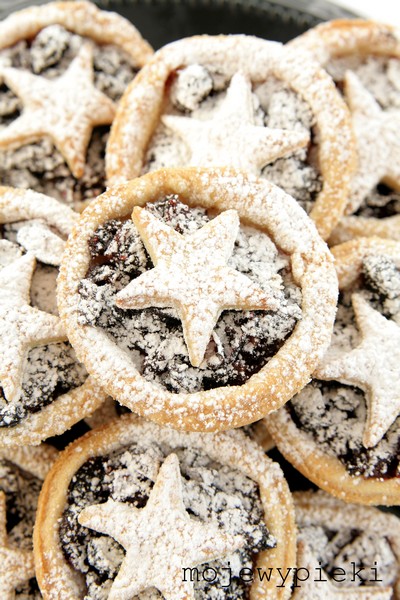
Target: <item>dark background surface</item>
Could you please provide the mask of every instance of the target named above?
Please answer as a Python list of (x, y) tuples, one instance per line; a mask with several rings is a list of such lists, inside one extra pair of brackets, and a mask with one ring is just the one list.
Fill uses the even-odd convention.
[[(156, 48), (174, 40), (197, 34), (241, 33), (250, 34), (269, 39), (285, 42), (320, 22), (335, 18), (356, 16), (353, 13), (324, 0), (152, 0), (96, 0), (99, 7), (118, 12), (133, 22), (145, 38)], [(44, 4), (42, 0), (0, 0), (0, 18), (4, 18), (8, 13), (33, 4)]]

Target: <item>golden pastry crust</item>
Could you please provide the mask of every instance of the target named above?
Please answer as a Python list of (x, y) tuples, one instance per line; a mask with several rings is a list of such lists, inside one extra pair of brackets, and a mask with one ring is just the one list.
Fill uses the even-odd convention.
[(319, 164), (324, 186), (317, 198), (311, 214), (322, 237), (326, 239), (343, 213), (347, 198), (349, 182), (355, 167), (353, 140), (348, 111), (329, 77), (313, 62), (303, 55), (286, 50), (278, 44), (247, 36), (199, 36), (175, 42), (160, 50), (127, 89), (121, 100), (111, 132), (106, 157), (106, 172), (110, 184), (120, 183), (141, 174), (146, 149), (159, 120), (163, 109), (165, 86), (171, 74), (179, 68), (195, 63), (216, 66), (230, 77), (240, 70), (254, 82), (262, 82), (271, 74), (282, 80), (308, 103), (314, 115), (319, 136)]
[[(56, 397), (53, 401), (38, 412), (28, 414), (24, 419), (14, 426), (0, 428), (0, 446), (14, 447), (29, 444), (35, 445), (52, 436), (62, 434), (85, 416), (90, 415), (104, 402), (106, 395), (90, 376), (82, 385)], [(74, 211), (54, 199), (30, 190), (23, 190), (6, 187), (0, 187), (0, 224), (24, 222), (38, 219), (60, 236), (59, 242), (63, 244), (78, 216)], [(51, 252), (51, 248), (45, 243), (43, 248), (29, 249), (30, 252), (35, 251), (40, 258), (45, 251), (47, 264), (58, 265), (60, 261), (61, 253)]]
[[(261, 568), (274, 567), (286, 568), (295, 565), (295, 528), (291, 496), (279, 466), (268, 459), (257, 445), (238, 431), (213, 435), (207, 434), (179, 433), (138, 419), (132, 415), (125, 415), (106, 426), (90, 432), (69, 446), (62, 454), (47, 477), (40, 496), (34, 535), (34, 549), (37, 578), (45, 600), (78, 600), (84, 596), (84, 585), (66, 561), (61, 549), (58, 533), (58, 523), (65, 507), (67, 489), (74, 474), (88, 458), (112, 452), (145, 436), (160, 442), (168, 443), (173, 447), (191, 446), (203, 451), (213, 459), (223, 464), (239, 470), (258, 484), (267, 526), (278, 542), (276, 547), (258, 555), (257, 566)], [(282, 600), (290, 596), (290, 584), (284, 588), (277, 588), (278, 574), (268, 582), (257, 581), (252, 585), (250, 597), (254, 600), (269, 599)]]
[[(336, 308), (336, 278), (329, 251), (318, 235), (313, 224), (293, 199), (281, 190), (266, 181), (231, 170), (192, 169), (159, 170), (122, 185), (111, 188), (85, 211), (69, 239), (60, 272), (58, 287), (59, 310), (69, 337), (78, 357), (109, 394), (138, 414), (178, 429), (204, 431), (215, 431), (244, 425), (255, 421), (283, 404), (307, 383), (329, 342)], [(109, 220), (130, 215), (134, 206), (140, 206), (170, 194), (178, 194), (182, 202), (194, 207), (199, 206), (220, 211), (234, 208), (246, 223), (267, 232), (278, 248), (290, 257), (293, 276), (302, 293), (302, 318), (280, 350), (262, 369), (241, 386), (228, 386), (195, 393), (173, 394), (144, 379), (136, 369), (132, 361), (107, 335), (97, 328), (78, 324), (78, 288), (81, 280), (85, 278), (90, 260), (88, 241), (100, 224)]]
[[(382, 505), (391, 506), (400, 504), (400, 478), (377, 479), (350, 475), (344, 465), (335, 457), (328, 454), (308, 435), (298, 428), (286, 410), (280, 410), (271, 414), (264, 420), (264, 424), (274, 439), (280, 451), (304, 476), (324, 490), (335, 496), (348, 502), (366, 505)], [(337, 246), (332, 249), (339, 281), (339, 289), (345, 290), (352, 286), (360, 276), (363, 260), (369, 254), (384, 255), (394, 259), (396, 266), (400, 267), (400, 244), (394, 241), (377, 238), (360, 238)]]
[[(399, 30), (393, 26), (372, 21), (356, 20), (336, 20), (321, 24), (308, 31), (289, 43), (292, 48), (309, 52), (324, 68), (331, 59), (354, 55), (361, 57), (371, 55), (400, 58), (400, 39)], [(329, 243), (335, 245), (354, 238), (374, 236), (398, 240), (400, 239), (400, 216), (396, 216), (379, 219), (356, 216), (344, 216), (332, 232)]]
[(90, 2), (81, 1), (75, 2), (51, 2), (41, 6), (33, 6), (13, 13), (0, 23), (0, 50), (9, 47), (21, 40), (32, 38), (44, 28), (50, 25), (57, 24), (62, 25), (68, 30), (84, 37), (88, 37), (99, 44), (114, 44), (126, 51), (138, 67), (143, 66), (153, 53), (151, 46), (145, 41), (135, 27), (127, 20), (116, 13), (101, 10)]
[[(343, 529), (357, 529), (373, 536), (386, 538), (400, 568), (400, 522), (398, 516), (370, 507), (351, 505), (338, 500), (321, 491), (315, 492), (308, 491), (306, 492), (294, 492), (293, 497), (295, 506), (296, 522), (299, 528), (313, 526), (320, 527), (339, 532)], [(395, 598), (400, 598), (400, 569), (398, 569), (398, 575), (393, 588)], [(379, 590), (381, 586), (377, 587), (373, 589)]]

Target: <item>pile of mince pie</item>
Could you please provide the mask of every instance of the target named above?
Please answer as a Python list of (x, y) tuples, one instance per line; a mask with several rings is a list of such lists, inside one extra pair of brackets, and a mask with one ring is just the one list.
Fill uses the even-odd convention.
[(121, 16), (79, 1), (47, 3), (11, 14), (0, 26), (0, 598), (7, 600), (274, 600), (297, 599), (400, 600), (400, 522), (395, 510), (382, 512), (377, 506), (400, 506), (400, 46), (400, 33), (390, 26), (359, 20), (324, 23), (285, 45), (245, 35), (191, 37), (174, 42), (154, 52), (135, 27)]

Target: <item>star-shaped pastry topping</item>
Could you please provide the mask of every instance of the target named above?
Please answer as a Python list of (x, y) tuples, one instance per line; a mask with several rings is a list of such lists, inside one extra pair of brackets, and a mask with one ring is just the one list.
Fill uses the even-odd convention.
[(183, 236), (144, 209), (135, 206), (132, 214), (132, 218), (155, 266), (135, 279), (116, 295), (116, 304), (122, 309), (136, 309), (154, 307), (175, 307), (182, 322), (184, 336), (192, 365), (198, 367), (202, 361), (214, 327), (223, 309), (254, 310), (258, 309), (273, 310), (277, 308), (277, 301), (269, 296), (246, 276), (226, 264), (232, 253), (239, 228), (239, 217), (235, 210), (225, 211), (192, 234)]
[(51, 230), (49, 226), (39, 220), (32, 220), (23, 225), (18, 231), (17, 236), (17, 240), (20, 245), (36, 257), (36, 259), (46, 264), (57, 266), (61, 264), (61, 259), (65, 246), (65, 241)]
[(6, 498), (4, 493), (0, 491), (0, 595), (3, 600), (15, 600), (15, 590), (35, 576), (33, 554), (34, 553), (20, 550), (9, 546), (6, 525)]
[(357, 144), (358, 158), (358, 170), (352, 182), (352, 189), (347, 211), (354, 212), (360, 207), (364, 199), (375, 187), (380, 181), (384, 181), (395, 189), (400, 191), (400, 139), (399, 135), (400, 123), (400, 110), (396, 109), (383, 111), (378, 103), (353, 72), (347, 71), (345, 78), (345, 95), (352, 114), (352, 122)]
[(49, 136), (66, 161), (73, 175), (78, 178), (82, 176), (84, 171), (86, 152), (94, 126), (111, 124), (115, 113), (115, 104), (93, 85), (93, 51), (91, 43), (85, 43), (65, 73), (56, 79), (50, 80), (23, 70), (7, 67), (0, 67), (0, 76), (11, 90), (20, 98), (23, 104), (22, 114), (0, 133), (0, 148), (19, 147), (25, 144), (37, 141), (45, 136)]
[(78, 519), (81, 524), (94, 530), (111, 536), (126, 549), (126, 555), (108, 596), (109, 600), (128, 600), (153, 586), (167, 599), (194, 599), (193, 581), (185, 581), (183, 568), (190, 568), (231, 554), (246, 543), (244, 538), (224, 532), (215, 524), (204, 523), (189, 516), (183, 502), (182, 482), (178, 458), (174, 453), (166, 458), (160, 469), (155, 483), (145, 507), (138, 509), (129, 504), (109, 500), (104, 504), (89, 506), (81, 512)]
[(400, 390), (398, 384), (400, 380), (400, 327), (393, 321), (386, 318), (370, 306), (361, 295), (353, 294), (352, 299), (357, 325), (362, 337), (360, 345), (356, 348), (337, 359), (322, 364), (316, 371), (314, 376), (323, 380), (335, 380), (344, 384), (355, 385), (364, 391), (366, 395), (367, 411), (367, 419), (364, 432), (363, 443), (365, 447), (374, 447), (380, 440), (400, 413)]
[(35, 259), (33, 255), (27, 253), (14, 261), (0, 271), (0, 381), (6, 401), (17, 401), (21, 393), (21, 386), (24, 367), (29, 349), (39, 345), (66, 340), (64, 329), (59, 318), (35, 308), (30, 305), (30, 291), (31, 281), (35, 265)]
[(162, 118), (163, 123), (185, 141), (191, 152), (190, 165), (195, 166), (232, 166), (258, 175), (263, 167), (281, 157), (307, 145), (310, 139), (308, 134), (292, 130), (276, 129), (255, 125), (255, 112), (250, 81), (244, 74), (238, 73), (233, 76), (225, 98), (211, 120), (204, 121), (193, 118), (167, 115)]
[[(345, 582), (335, 585), (327, 573), (322, 569), (320, 564), (308, 545), (301, 542), (298, 545), (298, 554), (297, 559), (299, 567), (299, 577), (305, 581), (297, 581), (298, 586), (295, 590), (292, 596), (292, 600), (390, 600), (393, 596), (393, 589), (389, 587), (374, 587), (370, 586), (346, 587)], [(309, 573), (309, 577), (305, 579), (305, 572), (302, 568), (307, 569)], [(339, 578), (343, 579), (342, 573)]]

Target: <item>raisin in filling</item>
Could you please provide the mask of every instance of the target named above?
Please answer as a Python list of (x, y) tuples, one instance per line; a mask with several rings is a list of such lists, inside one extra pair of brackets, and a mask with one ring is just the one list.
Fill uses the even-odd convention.
[[(114, 303), (115, 294), (136, 277), (153, 266), (132, 220), (110, 220), (99, 228), (90, 240), (91, 261), (86, 277), (80, 284), (79, 324), (101, 327), (131, 356), (140, 373), (147, 379), (157, 383), (172, 392), (193, 392), (229, 385), (241, 385), (262, 368), (281, 347), (301, 317), (301, 292), (293, 281), (287, 257), (278, 251), (267, 235), (251, 228), (241, 228), (230, 263), (262, 286), (272, 280), (280, 305), (278, 311), (224, 311), (215, 328), (201, 368), (194, 368), (190, 363), (183, 336), (182, 326), (174, 310), (153, 308), (142, 310), (125, 310), (117, 308)], [(203, 226), (210, 218), (205, 210), (188, 208), (174, 195), (145, 207), (181, 234), (188, 234)]]
[[(0, 491), (4, 492), (6, 496), (6, 511), (8, 542), (13, 546), (21, 550), (32, 551), (32, 536), (37, 503), (42, 483), (39, 479), (10, 462), (5, 460), (0, 460)], [(20, 597), (39, 600), (41, 596), (36, 580), (34, 578), (21, 585), (16, 591), (16, 598)]]
[[(215, 462), (197, 450), (180, 448), (174, 449), (154, 443), (151, 448), (133, 444), (107, 456), (90, 458), (74, 475), (68, 490), (67, 505), (60, 522), (60, 538), (64, 555), (72, 567), (85, 575), (88, 600), (100, 597), (108, 592), (124, 558), (124, 549), (111, 538), (80, 525), (77, 519), (84, 507), (105, 502), (110, 498), (117, 501), (126, 502), (140, 509), (146, 505), (160, 464), (172, 450), (178, 455), (182, 477), (184, 503), (191, 518), (205, 522), (213, 517), (222, 528), (229, 522), (232, 533), (240, 533), (246, 537), (247, 544), (228, 558), (206, 563), (220, 575), (211, 583), (204, 580), (194, 581), (196, 599), (214, 598), (218, 600), (231, 600), (248, 597), (250, 584), (239, 577), (241, 568), (254, 568), (257, 553), (276, 546), (276, 541), (269, 533), (264, 522), (262, 505), (257, 484), (239, 472)], [(231, 585), (223, 588), (224, 574), (229, 565), (233, 570)]]
[[(80, 180), (73, 177), (63, 157), (48, 138), (42, 139), (32, 144), (27, 144), (19, 148), (6, 150), (0, 153), (0, 179), (3, 185), (34, 189), (72, 205), (91, 199), (103, 192), (105, 188), (104, 162), (105, 150), (109, 127), (96, 127), (93, 132), (87, 153), (85, 171)], [(21, 41), (7, 49), (0, 51), (0, 58), (9, 66), (30, 71), (36, 75), (50, 79), (58, 78), (64, 73), (77, 53), (83, 41), (81, 37), (70, 32), (59, 25), (52, 25), (42, 30), (32, 41)], [(118, 101), (127, 85), (133, 78), (137, 71), (124, 51), (112, 45), (94, 46), (94, 57), (93, 61), (95, 86), (113, 100)], [(17, 118), (23, 109), (19, 99), (4, 83), (0, 88), (0, 128), (7, 126)]]
[[(346, 468), (350, 475), (382, 479), (400, 477), (400, 418), (398, 417), (377, 445), (368, 449), (363, 446), (362, 440), (366, 417), (366, 405), (364, 393), (358, 388), (341, 384), (333, 381), (319, 381), (315, 380), (288, 404), (287, 408), (296, 426), (306, 432), (329, 453), (337, 457)], [(360, 291), (373, 306), (386, 317), (400, 324), (400, 272), (389, 257), (369, 255), (364, 261), (360, 281)], [(349, 350), (358, 345), (359, 339), (355, 327), (354, 314), (351, 307), (351, 294), (347, 292), (340, 295), (338, 312), (333, 339), (333, 344), (345, 345)], [(393, 381), (393, 385), (398, 385), (398, 381)]]
[(381, 182), (367, 197), (366, 197), (363, 204), (354, 214), (357, 216), (368, 218), (377, 218), (379, 219), (392, 217), (400, 213), (400, 194)]

